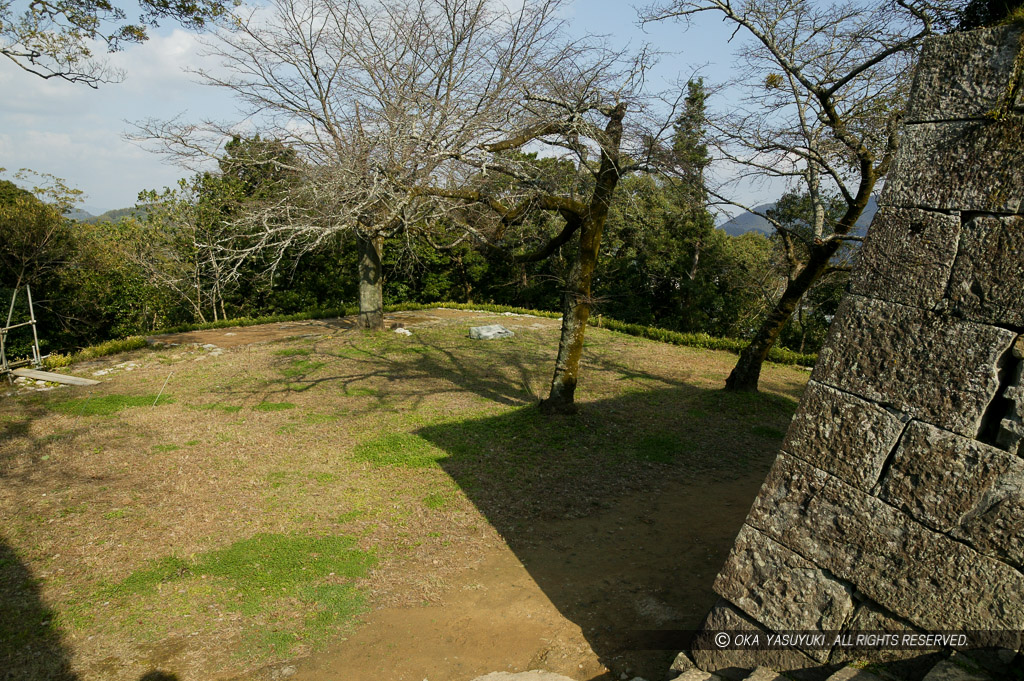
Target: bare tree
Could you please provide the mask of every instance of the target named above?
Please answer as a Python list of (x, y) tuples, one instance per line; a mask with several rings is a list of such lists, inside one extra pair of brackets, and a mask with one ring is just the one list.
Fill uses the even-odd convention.
[[(248, 110), (249, 118), (264, 134), (294, 148), (304, 162), (305, 180), (295, 192), (275, 203), (263, 204), (240, 220), (239, 228), (252, 237), (244, 249), (224, 249), (237, 262), (260, 251), (313, 248), (340, 231), (354, 233), (359, 247), (360, 324), (366, 328), (383, 328), (382, 248), (385, 237), (403, 232), (430, 209), (417, 199), (415, 188), (450, 171), (451, 159), (491, 138), (508, 123), (508, 113), (526, 86), (556, 62), (560, 24), (555, 15), (560, 0), (527, 0), (516, 10), (497, 0), (408, 0), (384, 3), (375, 0), (273, 0), (271, 6), (236, 18), (221, 31), (209, 51), (222, 61), (222, 68), (201, 73), (208, 83), (231, 91)], [(158, 139), (182, 159), (211, 151), (202, 134), (221, 139), (228, 130), (212, 123), (185, 127), (172, 123), (145, 123), (141, 136)]]
[[(541, 410), (550, 413), (571, 413), (576, 410), (575, 397), (586, 326), (593, 304), (591, 287), (600, 251), (603, 228), (620, 178), (632, 172), (652, 169), (660, 151), (671, 141), (673, 117), (682, 95), (657, 117), (652, 112), (652, 99), (643, 94), (643, 79), (649, 55), (643, 53), (632, 59), (596, 47), (579, 45), (577, 50), (564, 54), (558, 68), (550, 72), (512, 109), (515, 125), (509, 132), (453, 159), (479, 175), (501, 178), (493, 183), (477, 178), (476, 185), (462, 174), (446, 187), (425, 187), (422, 193), (484, 208), (494, 223), (485, 231), (474, 225), (481, 215), (463, 214), (461, 223), (465, 230), (490, 247), (491, 252), (518, 262), (542, 260), (575, 241), (576, 251), (564, 289), (561, 335), (549, 396), (541, 402)], [(545, 243), (531, 251), (510, 255), (509, 230), (540, 210), (560, 216), (562, 228)], [(575, 170), (567, 183), (564, 172), (545, 173), (545, 166), (521, 151), (532, 148), (569, 163)]]
[[(804, 242), (806, 257), (796, 263), (784, 292), (746, 347), (726, 383), (727, 390), (756, 390), (763, 361), (807, 290), (833, 267), (833, 257), (844, 242), (856, 238), (849, 234), (890, 166), (899, 142), (898, 125), (906, 104), (911, 68), (921, 42), (936, 30), (937, 21), (947, 21), (954, 6), (922, 0), (878, 0), (870, 2), (819, 3), (808, 0), (664, 0), (643, 11), (645, 21), (677, 20), (687, 22), (700, 13), (718, 14), (751, 39), (742, 49), (737, 83), (747, 92), (739, 110), (711, 122), (718, 134), (718, 157), (743, 169), (731, 183), (766, 177), (784, 178), (807, 193), (814, 211), (808, 235), (797, 234), (775, 219), (773, 223), (790, 255), (798, 239)], [(838, 192), (846, 207), (836, 222), (825, 221), (827, 196)], [(729, 185), (710, 191), (717, 200), (746, 208), (731, 198)]]

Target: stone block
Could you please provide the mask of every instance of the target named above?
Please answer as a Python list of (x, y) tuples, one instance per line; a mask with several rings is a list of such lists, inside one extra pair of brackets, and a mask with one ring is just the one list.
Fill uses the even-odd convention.
[(893, 614), (927, 630), (974, 629), (1024, 629), (1024, 574), (1005, 564), (981, 555), (963, 544), (924, 527), (887, 504), (791, 456), (781, 452), (748, 516), (747, 523), (844, 581), (854, 584), (857, 590)]
[(999, 385), (997, 370), (999, 360), (1017, 336), (1008, 330), (952, 319), (932, 312), (848, 294), (843, 300), (829, 330), (829, 335), (812, 375), (814, 380), (879, 403), (891, 405), (900, 411), (969, 437), (976, 436), (986, 408), (995, 395)]
[[(801, 670), (809, 670), (813, 673), (820, 665), (813, 659), (795, 649), (754, 650), (720, 649), (710, 645), (696, 648), (690, 652), (698, 668), (735, 680), (743, 679), (751, 669), (761, 666), (788, 673), (795, 678), (802, 678)], [(727, 601), (720, 599), (712, 609), (701, 628), (703, 636), (708, 636), (709, 641), (713, 640), (715, 632), (751, 632), (765, 636), (769, 631), (756, 623)]]
[(996, 120), (915, 124), (906, 127), (895, 161), (879, 201), (881, 206), (918, 207), (927, 209), (1015, 214), (1024, 210), (1024, 126), (1019, 115)]
[[(775, 631), (838, 631), (854, 609), (852, 596), (848, 587), (837, 581), (815, 565), (752, 528), (744, 524), (724, 566), (718, 575), (713, 587), (714, 591), (760, 623)], [(828, 659), (828, 650), (804, 650), (808, 655), (823, 663)]]
[(500, 324), (475, 327), (471, 327), (469, 333), (469, 338), (477, 340), (491, 340), (515, 336), (512, 331), (501, 325)]
[(784, 451), (816, 466), (865, 491), (869, 491), (877, 481), (887, 457), (894, 447), (904, 426), (904, 419), (876, 404), (813, 381), (807, 384), (797, 411), (791, 423), (782, 447)]
[(964, 663), (962, 658), (958, 660), (949, 659), (938, 662), (921, 681), (992, 681), (992, 677), (979, 669), (973, 668)]
[(1021, 25), (1013, 25), (952, 34), (925, 41), (911, 91), (906, 119), (908, 123), (971, 118), (980, 118), (1006, 104), (1013, 80), (1018, 79), (1020, 74), (1014, 74), (1014, 65), (1021, 46)]
[(960, 216), (909, 208), (885, 207), (879, 210), (871, 224), (850, 281), (850, 291), (856, 294), (933, 310), (945, 294), (960, 238)]
[(846, 666), (829, 676), (827, 681), (883, 681), (882, 678), (864, 669), (851, 666)]
[(766, 667), (756, 667), (743, 681), (787, 681), (786, 677), (779, 674), (776, 671)]
[(918, 422), (913, 422), (907, 428), (894, 455), (892, 464), (881, 487), (880, 497), (931, 528), (963, 540), (985, 555), (993, 556), (1019, 567), (1024, 566), (1024, 460), (1003, 450)]
[(1021, 327), (1024, 326), (1024, 216), (977, 216), (964, 224), (958, 253), (952, 269), (949, 295), (953, 312), (972, 321)]
[[(844, 628), (844, 632), (875, 632), (885, 634), (898, 634), (904, 632), (922, 633), (920, 629), (891, 616), (875, 604), (868, 601), (857, 605), (855, 612)], [(853, 662), (887, 663), (919, 657), (921, 653), (917, 650), (901, 650), (881, 645), (874, 649), (866, 649), (862, 647), (852, 648), (835, 646), (829, 659), (829, 664), (845, 664)]]

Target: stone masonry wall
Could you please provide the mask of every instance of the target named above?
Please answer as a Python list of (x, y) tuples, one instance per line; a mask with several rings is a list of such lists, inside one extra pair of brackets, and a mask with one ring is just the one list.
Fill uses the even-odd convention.
[[(1024, 50), (1021, 24), (935, 38), (926, 44), (915, 78), (899, 156), (887, 182), (849, 287), (776, 461), (713, 587), (721, 597), (704, 626), (710, 630), (812, 631), (886, 630), (1024, 630), (1024, 379)], [(784, 671), (842, 662), (846, 651), (789, 649), (781, 651), (693, 650), (698, 667), (711, 671), (766, 665)]]

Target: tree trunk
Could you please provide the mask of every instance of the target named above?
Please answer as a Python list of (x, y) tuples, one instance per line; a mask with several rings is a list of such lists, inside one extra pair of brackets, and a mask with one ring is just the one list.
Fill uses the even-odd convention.
[[(791, 278), (781, 299), (765, 320), (752, 341), (741, 353), (739, 360), (727, 379), (725, 389), (736, 391), (757, 391), (762, 364), (785, 324), (790, 318), (805, 294), (819, 278), (828, 266), (830, 260), (841, 246), (840, 240), (827, 240), (810, 246), (808, 263), (795, 278)], [(834, 235), (847, 235), (866, 207), (877, 179), (874, 168), (869, 159), (860, 159), (861, 180), (856, 197), (850, 202), (844, 215), (835, 226)]]
[(367, 236), (359, 233), (357, 239), (359, 258), (359, 307), (358, 328), (370, 330), (380, 330), (384, 329), (383, 308), (383, 282), (381, 258), (383, 239), (380, 235)]
[(725, 390), (740, 391), (757, 391), (760, 374), (763, 363), (783, 328), (798, 306), (804, 295), (821, 275), (839, 246), (839, 242), (834, 241), (812, 247), (810, 257), (807, 264), (796, 277), (790, 280), (781, 298), (764, 321), (750, 344), (741, 352), (739, 360), (726, 381)]
[(559, 348), (549, 396), (539, 404), (544, 413), (575, 413), (574, 395), (577, 383), (585, 331), (591, 308), (591, 283), (597, 263), (603, 228), (619, 177), (618, 155), (622, 132), (622, 122), (626, 109), (624, 104), (620, 104), (613, 111), (605, 130), (608, 138), (607, 146), (602, 146), (601, 163), (589, 207), (580, 227), (579, 252), (572, 269), (563, 304), (563, 315)]
[[(547, 413), (576, 413), (574, 397), (577, 382), (585, 332), (591, 309), (591, 284), (600, 242), (600, 226), (596, 240), (593, 235), (594, 225), (586, 221), (581, 230), (579, 256), (573, 266), (568, 286), (563, 299), (563, 314), (559, 347), (554, 374), (548, 398), (540, 402), (540, 408)], [(584, 248), (583, 243), (585, 239), (591, 244), (591, 248)]]

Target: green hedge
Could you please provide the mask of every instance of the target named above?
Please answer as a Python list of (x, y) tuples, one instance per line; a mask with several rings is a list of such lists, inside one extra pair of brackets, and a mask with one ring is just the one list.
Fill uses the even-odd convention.
[[(701, 333), (684, 333), (651, 326), (627, 323), (597, 315), (589, 320), (589, 325), (670, 344), (712, 350), (721, 350), (738, 354), (748, 343), (739, 339), (716, 337)], [(155, 333), (162, 334), (231, 327), (241, 327), (281, 322), (340, 317), (358, 314), (358, 305), (352, 304), (343, 307), (319, 308), (296, 314), (278, 315), (251, 318), (247, 317), (167, 328)], [(410, 311), (443, 308), (461, 310), (522, 314), (550, 318), (561, 318), (561, 312), (538, 310), (482, 303), (472, 304), (442, 302), (438, 303), (403, 303), (385, 306), (385, 312)], [(46, 359), (46, 367), (55, 368), (86, 360), (145, 347), (147, 343), (143, 337), (134, 336), (124, 339), (108, 341), (70, 355), (54, 355)], [(785, 348), (773, 347), (768, 354), (769, 362), (788, 365), (814, 366), (817, 354), (803, 354)]]

